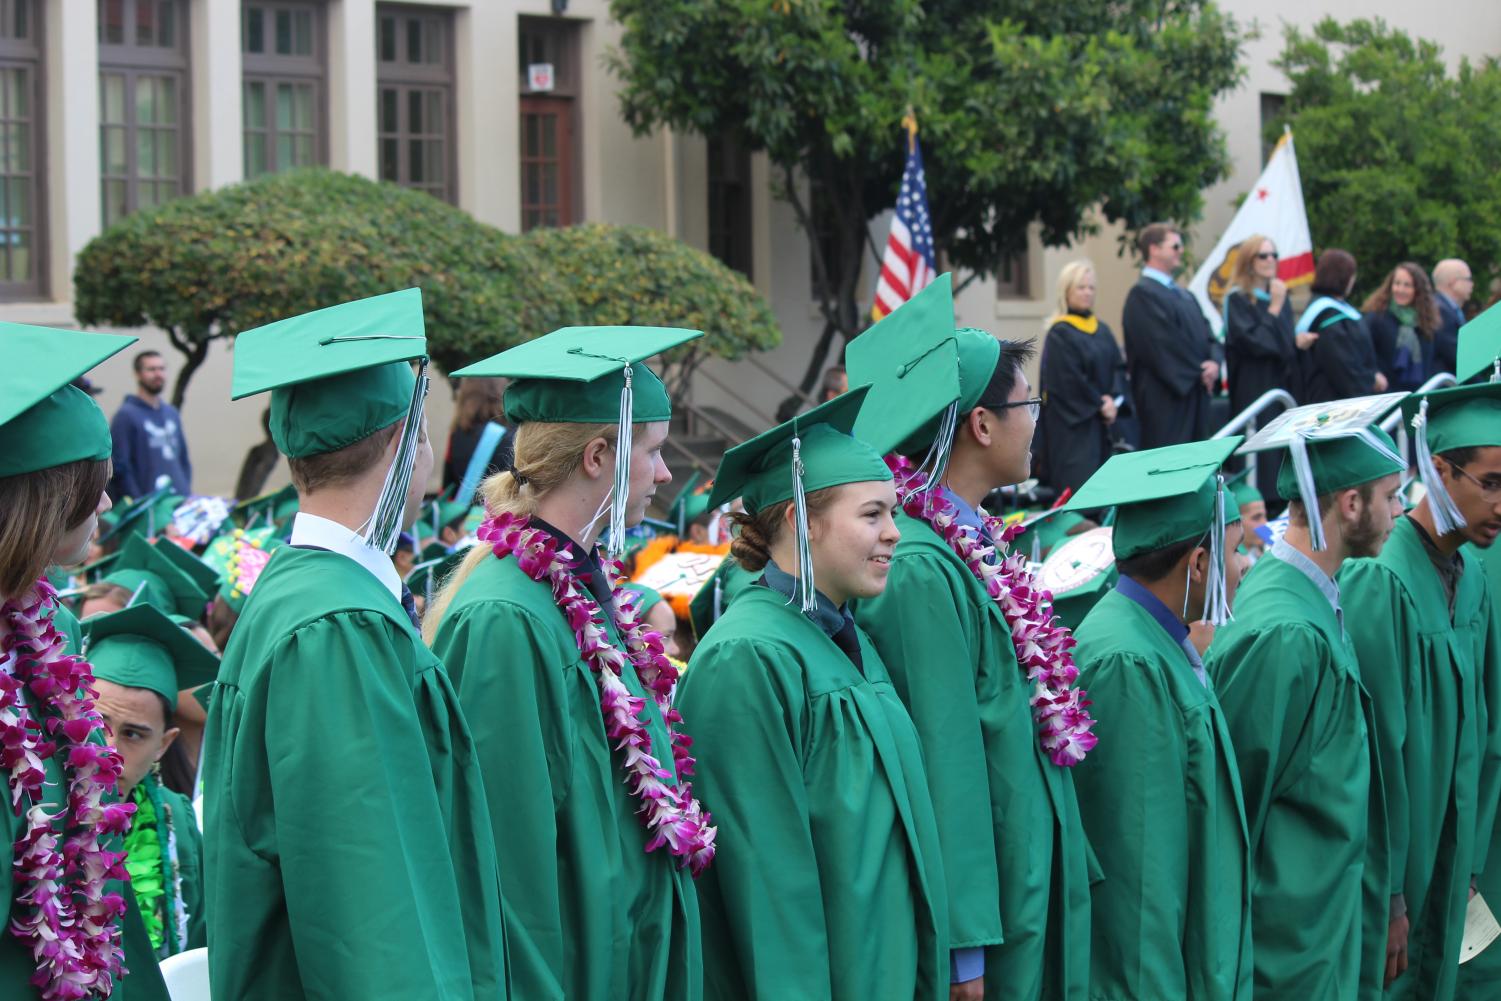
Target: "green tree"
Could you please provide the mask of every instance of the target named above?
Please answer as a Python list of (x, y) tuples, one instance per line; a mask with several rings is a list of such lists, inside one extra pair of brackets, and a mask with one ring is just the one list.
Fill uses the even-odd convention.
[(447, 368), (576, 320), (577, 312), (567, 283), (535, 260), (527, 244), (425, 194), (355, 176), (315, 169), (285, 173), (180, 199), (127, 217), (84, 246), (74, 268), (75, 315), (81, 324), (161, 327), (186, 360), (174, 383), (172, 402), (181, 407), (188, 384), (215, 340), (282, 318), (344, 301), (410, 286), (421, 286), (432, 353), (439, 366)]
[(1233, 21), (1207, 0), (758, 0), (610, 0), (624, 35), (609, 64), (621, 79), (623, 115), (639, 134), (663, 125), (705, 135), (738, 132), (753, 149), (764, 150), (803, 230), (830, 235), (812, 243), (824, 328), (802, 383), (811, 390), (835, 337), (851, 338), (865, 326), (867, 304), (856, 300), (867, 256), (878, 256), (867, 222), (894, 203), (905, 156), (901, 119), (910, 107), (920, 123), (934, 233), (942, 264), (988, 276), (1026, 244), (1028, 227), (1036, 223), (1046, 244), (1056, 246), (1096, 230), (1100, 217), (1133, 228), (1157, 218), (1193, 219), (1201, 209), (1201, 190), (1227, 172), (1227, 155), (1212, 113), (1214, 99), (1239, 80), (1240, 35)]
[(780, 343), (781, 333), (767, 303), (746, 278), (709, 254), (650, 228), (592, 223), (562, 228), (538, 228), (523, 238), (540, 267), (556, 275), (571, 292), (580, 324), (674, 326), (704, 330), (706, 336), (668, 354), (671, 361), (678, 362), (679, 386), (707, 356), (736, 359), (751, 351), (769, 350)]
[(1278, 65), (1293, 82), (1285, 113), (1295, 132), (1305, 201), (1316, 247), (1342, 247), (1354, 255), (1359, 265), (1358, 288), (1362, 296), (1377, 286), (1397, 263), (1413, 259), (1430, 269), (1440, 259), (1459, 256), (1469, 263), (1482, 296), (1501, 271), (1501, 230), (1494, 224), (1501, 211), (1501, 128), (1493, 119), (1501, 93), (1501, 65), (1492, 57), (1475, 66), (1465, 59), (1451, 72), (1435, 42), (1412, 38), (1378, 20), (1356, 20), (1344, 25), (1327, 18), (1308, 32), (1289, 28)]

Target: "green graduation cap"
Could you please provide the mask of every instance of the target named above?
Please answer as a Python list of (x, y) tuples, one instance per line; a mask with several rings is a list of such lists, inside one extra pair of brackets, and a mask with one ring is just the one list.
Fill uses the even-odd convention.
[(188, 575), (206, 595), (212, 595), (221, 584), (221, 574), (203, 560), (169, 538), (162, 537), (157, 539), (154, 547), (179, 569)]
[(172, 512), (182, 498), (173, 491), (169, 482), (161, 485), (139, 498), (131, 498), (117, 505), (111, 512), (110, 526), (101, 536), (101, 541), (107, 541), (118, 536), (137, 535), (148, 538), (154, 538), (164, 532), (171, 519)]
[(892, 475), (880, 453), (852, 434), (869, 387), (860, 386), (727, 451), (718, 469), (709, 502), (714, 507), (740, 496), (748, 513), (753, 515), (777, 503), (795, 502), (798, 562), (797, 575), (802, 609), (806, 614), (817, 608), (804, 499), (807, 494), (847, 483), (892, 480)]
[(1462, 326), (1458, 334), (1456, 377), (1460, 383), (1466, 383), (1483, 373), (1490, 372), (1490, 381), (1501, 381), (1501, 302), (1493, 305)]
[(283, 522), (296, 514), (299, 508), (299, 498), (293, 485), (289, 484), (279, 489), (241, 502), (235, 506), (234, 513), (241, 527), (248, 528)]
[[(406, 418), (403, 432), (363, 539), (368, 546), (390, 555), (400, 531), (428, 385), (426, 373), (427, 349), (420, 289), (412, 288), (333, 306), (275, 322), (237, 335), (235, 346), (231, 399), (271, 392), (270, 430), (277, 448), (290, 458), (308, 457), (340, 450)], [(415, 376), (409, 363), (419, 362)]]
[(863, 409), (854, 433), (884, 455), (902, 449), (911, 439), (926, 438), (921, 447), (941, 436), (938, 431), (946, 413), (952, 417), (962, 397), (951, 285), (952, 274), (945, 273), (848, 344), (844, 355), (850, 385), (869, 385), (869, 405)]
[(1308, 516), (1310, 545), (1319, 552), (1326, 548), (1318, 496), (1358, 485), (1406, 468), (1390, 437), (1379, 429), (1378, 422), (1406, 397), (1404, 393), (1389, 393), (1307, 405), (1285, 411), (1246, 441), (1239, 454), (1282, 452), (1284, 456), (1277, 480), (1278, 490), (1283, 497), (1298, 499)]
[(133, 535), (126, 539), (113, 570), (104, 580), (128, 588), (134, 593), (144, 580), (147, 589), (141, 592), (141, 598), (167, 612), (175, 612), (195, 620), (200, 618), (212, 592), (204, 588), (186, 571), (161, 551), (148, 544), (141, 536)]
[(137, 337), (95, 333), (0, 322), (0, 356), (7, 362), (0, 374), (0, 477), (16, 476), (77, 461), (108, 459), (113, 451), (107, 418), (89, 394), (71, 385), (72, 381), (137, 341)]
[(726, 557), (709, 580), (701, 587), (690, 603), (689, 621), (696, 639), (701, 642), (709, 629), (729, 606), (732, 600), (754, 582), (756, 575), (745, 569), (732, 557)]
[(1244, 440), (1241, 435), (1113, 455), (1080, 489), (1062, 509), (1088, 511), (1114, 506), (1116, 511), (1112, 540), (1116, 560), (1122, 560), (1206, 536), (1211, 558), (1205, 618), (1217, 625), (1228, 621), (1228, 603), (1224, 595), (1224, 526), (1240, 519), (1239, 512), (1228, 500), (1221, 469), (1224, 462)]
[[(451, 373), (456, 377), (503, 377), (511, 380), (505, 392), (506, 417), (516, 427), (526, 422), (618, 424), (617, 455), (630, 455), (634, 423), (666, 421), (671, 418), (671, 404), (665, 387), (644, 360), (703, 335), (701, 331), (681, 328), (633, 326), (564, 327)], [(629, 462), (617, 463), (609, 504), (610, 515), (607, 550), (611, 556), (620, 557), (626, 546), (626, 504), (629, 485)]]
[(139, 604), (126, 609), (87, 620), (83, 625), (87, 639), (86, 653), (95, 677), (128, 687), (144, 689), (157, 693), (175, 709), (179, 691), (215, 681), (220, 661), (195, 638), (160, 610), (150, 605)]
[(1402, 403), (1403, 420), (1412, 428), (1415, 460), (1438, 531), (1446, 535), (1465, 526), (1465, 521), (1434, 468), (1433, 456), (1458, 449), (1501, 446), (1501, 381), (1490, 381), (1408, 396)]

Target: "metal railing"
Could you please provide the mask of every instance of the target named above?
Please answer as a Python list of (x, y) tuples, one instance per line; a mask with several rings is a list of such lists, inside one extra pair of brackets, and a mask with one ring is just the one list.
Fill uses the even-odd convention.
[(728, 383), (715, 375), (704, 366), (700, 366), (693, 374), (697, 377), (704, 378), (724, 392), (739, 404), (763, 426), (772, 427), (778, 423), (772, 416), (762, 411), (754, 404)]
[[(1211, 436), (1211, 439), (1220, 439), (1237, 433), (1250, 426), (1251, 422), (1263, 412), (1274, 405), (1290, 408), (1297, 406), (1295, 398), (1286, 390), (1275, 388), (1265, 392)], [(1245, 456), (1248, 468), (1247, 481), (1255, 485), (1258, 481), (1258, 453), (1250, 453)]]
[(785, 389), (805, 402), (811, 407), (818, 405), (818, 401), (752, 355), (748, 355), (738, 360), (742, 363), (748, 363)]

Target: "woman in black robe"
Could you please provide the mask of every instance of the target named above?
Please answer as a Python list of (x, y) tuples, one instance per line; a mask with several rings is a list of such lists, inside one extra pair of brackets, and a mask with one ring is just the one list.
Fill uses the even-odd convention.
[(1330, 248), (1319, 255), (1312, 289), (1313, 299), (1302, 315), (1295, 329), (1299, 333), (1317, 333), (1317, 339), (1301, 359), (1301, 403), (1317, 403), (1384, 392), (1388, 385), (1386, 377), (1378, 370), (1372, 339), (1360, 313), (1345, 300), (1355, 284), (1356, 262), (1352, 255), (1342, 249)]
[(1108, 458), (1112, 450), (1110, 430), (1125, 392), (1124, 360), (1113, 332), (1092, 313), (1096, 290), (1094, 266), (1085, 260), (1066, 264), (1059, 277), (1059, 315), (1055, 317), (1043, 343), (1041, 366), (1041, 395), (1044, 402), (1041, 419), (1044, 481), (1060, 493), (1065, 489), (1078, 489)]

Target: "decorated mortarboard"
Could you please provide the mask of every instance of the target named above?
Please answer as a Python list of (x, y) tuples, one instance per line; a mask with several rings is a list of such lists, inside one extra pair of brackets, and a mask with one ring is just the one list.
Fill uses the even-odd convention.
[(229, 608), (237, 613), (241, 611), (245, 602), (266, 566), (272, 554), (282, 543), (269, 534), (238, 531), (231, 540), (222, 580), (217, 593)]
[[(505, 377), (511, 380), (505, 391), (506, 418), (515, 426), (526, 422), (618, 424), (616, 456), (630, 456), (634, 423), (669, 421), (672, 405), (662, 382), (643, 361), (703, 335), (701, 331), (681, 328), (628, 326), (564, 327), (456, 371), (453, 376)], [(618, 558), (626, 549), (626, 515), (630, 462), (617, 462), (611, 494), (606, 500), (610, 513), (606, 552)]]
[(852, 434), (869, 387), (860, 386), (727, 451), (715, 476), (709, 505), (716, 507), (739, 496), (751, 516), (777, 503), (794, 502), (798, 566), (796, 571), (801, 609), (807, 614), (818, 607), (808, 536), (806, 494), (849, 483), (892, 480), (892, 474), (880, 453)]
[(1229, 610), (1225, 592), (1224, 526), (1240, 519), (1239, 511), (1228, 501), (1222, 464), (1244, 440), (1241, 435), (1113, 455), (1064, 506), (1064, 510), (1090, 511), (1106, 507), (1117, 508), (1111, 541), (1116, 560), (1122, 560), (1184, 542), (1206, 538), (1211, 560), (1204, 617), (1216, 626), (1229, 620)]
[(172, 510), (170, 518), (170, 534), (176, 538), (187, 540), (196, 546), (207, 544), (227, 522), (233, 506), (232, 499), (209, 495), (196, 495), (188, 498)]
[(0, 477), (9, 477), (83, 460), (104, 460), (112, 455), (112, 442), (107, 418), (88, 393), (71, 384), (78, 377), (137, 341), (138, 337), (96, 333), (0, 322), (0, 356), (6, 360), (0, 375)]
[(163, 537), (156, 541), (154, 548), (192, 579), (206, 595), (211, 595), (220, 586), (222, 575), (218, 570), (171, 539)]
[(1307, 514), (1311, 547), (1322, 552), (1327, 547), (1317, 500), (1320, 495), (1352, 487), (1406, 468), (1390, 437), (1376, 426), (1382, 417), (1405, 398), (1405, 393), (1389, 393), (1308, 405), (1284, 411), (1255, 434), (1239, 450), (1241, 454), (1286, 451), (1277, 481), (1279, 494), (1299, 500)]
[(180, 691), (212, 682), (217, 675), (219, 660), (192, 635), (162, 611), (150, 605), (139, 604), (123, 610), (92, 618), (83, 624), (87, 642), (86, 652), (94, 677), (127, 687), (144, 689), (157, 693), (174, 708)]
[(1076, 511), (1058, 507), (1040, 512), (1034, 511), (1025, 513), (1021, 521), (1022, 533), (1013, 539), (1010, 552), (1027, 552), (1032, 562), (1040, 563), (1052, 550), (1088, 520), (1084, 515)]
[(140, 580), (135, 574), (144, 574), (149, 583), (159, 583), (166, 591), (168, 602), (164, 605), (154, 587), (148, 591), (152, 603), (158, 605), (165, 612), (175, 612), (196, 620), (201, 617), (212, 591), (201, 586), (198, 581), (163, 552), (148, 544), (142, 537), (133, 535), (126, 539), (115, 565), (115, 570), (104, 579), (109, 582), (134, 589), (130, 582)]
[(1464, 527), (1466, 523), (1434, 466), (1433, 456), (1458, 449), (1501, 446), (1501, 378), (1493, 376), (1492, 381), (1448, 388), (1422, 394), (1413, 394), (1402, 401), (1402, 413), (1413, 434), (1415, 463), (1439, 534), (1448, 534)]
[[(270, 431), (278, 450), (292, 459), (338, 451), (404, 419), (405, 425), (363, 537), (366, 545), (390, 555), (400, 532), (428, 387), (426, 341), (420, 289), (412, 288), (332, 306), (239, 333), (235, 345), (231, 399), (271, 392)], [(419, 363), (415, 375), (410, 363)]]
[(1037, 575), (1038, 586), (1052, 594), (1052, 610), (1063, 625), (1075, 630), (1097, 601), (1114, 586), (1118, 578), (1112, 543), (1113, 528), (1098, 526), (1063, 540), (1047, 557)]
[(1460, 383), (1466, 383), (1481, 374), (1488, 373), (1490, 381), (1501, 381), (1501, 302), (1493, 305), (1462, 326), (1458, 333), (1456, 376)]

